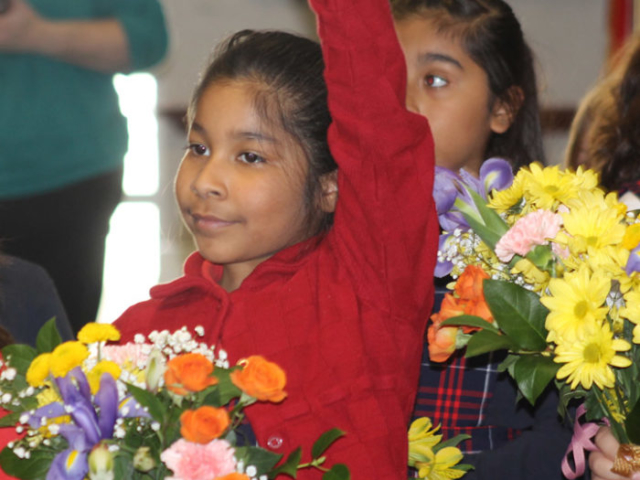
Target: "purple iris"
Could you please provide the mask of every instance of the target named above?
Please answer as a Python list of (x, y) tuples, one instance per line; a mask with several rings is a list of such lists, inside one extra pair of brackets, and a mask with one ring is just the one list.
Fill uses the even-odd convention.
[[(437, 262), (435, 267), (434, 276), (441, 278), (446, 276), (450, 274), (453, 268), (453, 264), (451, 261), (438, 257)], [(451, 234), (445, 234), (439, 236), (439, 244), (438, 251), (443, 252), (445, 248), (446, 241), (450, 238)]]
[(640, 272), (640, 244), (631, 251), (626, 265), (626, 274), (630, 276), (635, 272)]
[[(92, 400), (89, 384), (81, 368), (76, 367), (66, 376), (55, 379), (62, 401), (53, 403), (40, 408), (30, 416), (29, 423), (33, 429), (41, 426), (44, 418), (53, 418), (69, 414), (73, 422), (59, 425), (59, 433), (67, 440), (69, 447), (54, 458), (46, 478), (50, 480), (82, 480), (88, 472), (87, 458), (93, 447), (103, 440), (112, 438), (116, 421), (119, 416), (118, 406), (118, 391), (116, 382), (110, 374), (104, 373), (100, 380), (100, 388)], [(149, 416), (139, 408), (129, 408), (128, 414), (120, 416)]]
[(480, 181), (483, 185), (485, 193), (488, 193), (495, 189), (499, 191), (510, 187), (513, 182), (514, 177), (511, 165), (505, 160), (501, 158), (491, 158), (482, 163), (480, 170)]

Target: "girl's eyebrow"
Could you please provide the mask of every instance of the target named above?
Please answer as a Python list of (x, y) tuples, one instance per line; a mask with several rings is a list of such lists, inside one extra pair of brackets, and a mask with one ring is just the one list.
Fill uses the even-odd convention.
[(261, 132), (249, 131), (235, 131), (232, 135), (236, 138), (255, 140), (262, 142), (266, 142), (274, 144), (277, 144), (281, 142), (277, 138), (273, 137)]
[(434, 62), (445, 62), (453, 65), (462, 70), (464, 69), (460, 62), (454, 58), (448, 55), (439, 53), (429, 52), (418, 55), (418, 64), (422, 65)]

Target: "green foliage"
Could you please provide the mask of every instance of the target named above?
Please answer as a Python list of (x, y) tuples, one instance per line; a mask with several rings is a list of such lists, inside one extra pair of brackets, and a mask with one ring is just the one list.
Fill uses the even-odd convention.
[(256, 467), (257, 471), (257, 476), (268, 474), (268, 472), (272, 470), (282, 457), (282, 455), (276, 454), (264, 449), (255, 447), (236, 447), (236, 456), (239, 460), (243, 460), (245, 465), (251, 465)]
[(291, 453), (283, 464), (273, 470), (269, 475), (269, 479), (274, 479), (277, 475), (284, 474), (289, 476), (295, 479), (297, 476), (297, 472), (300, 462), (302, 455), (302, 449), (299, 447)]
[(516, 346), (512, 340), (504, 335), (501, 335), (490, 330), (482, 330), (473, 334), (467, 345), (465, 356), (469, 358), (490, 352), (499, 350), (512, 349), (516, 347)]
[(39, 354), (51, 352), (60, 344), (62, 343), (62, 339), (56, 327), (55, 317), (53, 317), (44, 324), (39, 331), (37, 336), (36, 343), (37, 353)]
[(7, 447), (0, 452), (0, 464), (2, 468), (8, 475), (25, 480), (44, 480), (55, 455), (54, 451), (46, 450), (40, 450), (33, 452), (28, 460), (17, 457), (13, 451)]
[(341, 464), (336, 464), (327, 472), (323, 475), (322, 480), (350, 480), (350, 474), (349, 469), (345, 465)]
[(536, 400), (542, 393), (554, 378), (561, 365), (555, 363), (550, 357), (536, 354), (537, 355), (524, 355), (519, 357), (511, 366), (509, 370), (518, 385), (519, 390), (524, 397), (528, 400), (531, 405), (535, 405)]
[(230, 369), (215, 369), (212, 376), (216, 377), (218, 379), (218, 383), (210, 389), (207, 389), (207, 393), (203, 401), (203, 405), (210, 405), (216, 407), (220, 407), (229, 403), (233, 399), (241, 396), (242, 392), (231, 380), (230, 376), (231, 372), (238, 369), (238, 367), (234, 367)]
[(315, 442), (312, 448), (312, 454), (313, 458), (318, 458), (338, 439), (344, 436), (346, 434), (342, 430), (335, 428), (323, 433), (320, 438)]
[(504, 333), (521, 350), (541, 352), (547, 348), (546, 338), (547, 334), (544, 325), (548, 311), (540, 301), (540, 297), (535, 293), (515, 284), (505, 281), (486, 279), (483, 284), (485, 299), (496, 321)]

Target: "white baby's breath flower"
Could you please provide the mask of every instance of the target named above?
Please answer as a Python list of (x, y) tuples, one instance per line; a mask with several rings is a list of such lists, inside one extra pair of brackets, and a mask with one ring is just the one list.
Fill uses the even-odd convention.
[(204, 332), (204, 327), (200, 325), (199, 325), (194, 328), (194, 329), (196, 333), (197, 334), (202, 337), (203, 335), (204, 337), (205, 330)]
[(5, 370), (0, 374), (0, 379), (4, 380), (13, 381), (15, 378), (17, 373), (15, 368), (9, 368)]
[(48, 428), (49, 432), (53, 435), (58, 435), (60, 430), (60, 425), (58, 424), (52, 424), (48, 426)]
[(247, 467), (245, 471), (245, 474), (250, 477), (255, 477), (257, 474), (257, 470), (255, 466), (251, 465)]
[(134, 343), (139, 344), (144, 344), (146, 340), (144, 335), (139, 333), (138, 333), (134, 335)]
[(10, 403), (13, 397), (12, 396), (10, 393), (5, 393), (0, 397), (0, 401), (4, 404), (6, 404)]

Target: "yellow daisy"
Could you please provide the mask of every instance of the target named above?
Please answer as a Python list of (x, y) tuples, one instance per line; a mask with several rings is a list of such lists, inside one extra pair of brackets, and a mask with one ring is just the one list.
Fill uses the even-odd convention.
[(26, 382), (33, 387), (39, 387), (43, 385), (49, 376), (50, 372), (51, 353), (45, 353), (44, 354), (38, 355), (30, 364), (26, 374)]
[(108, 373), (116, 380), (120, 377), (121, 373), (121, 368), (114, 362), (107, 360), (103, 360), (96, 364), (87, 376), (91, 390), (92, 394), (96, 394), (100, 387), (100, 381), (104, 373)]
[(620, 222), (620, 218), (614, 210), (599, 208), (592, 205), (584, 205), (574, 208), (568, 212), (562, 213), (566, 235), (561, 232), (556, 238), (557, 242), (568, 246), (573, 255), (577, 256), (587, 252), (588, 247), (595, 248), (603, 248), (610, 245), (617, 245), (621, 243), (625, 233), (626, 228), (624, 224)]
[(76, 341), (69, 341), (61, 344), (56, 347), (51, 354), (50, 363), (50, 372), (56, 377), (63, 377), (74, 368), (80, 366), (88, 356), (89, 352), (87, 348), (83, 343)]
[(634, 223), (636, 224), (629, 225), (626, 230), (622, 242), (622, 246), (628, 250), (632, 250), (640, 244), (640, 223)]
[(496, 190), (492, 191), (488, 205), (491, 208), (501, 213), (505, 213), (513, 209), (516, 210), (520, 207), (524, 194), (524, 178), (522, 174), (517, 174), (514, 179), (510, 187), (500, 191)]
[(535, 264), (528, 259), (524, 258), (517, 262), (510, 272), (513, 274), (522, 274), (526, 283), (533, 286), (533, 290), (537, 292), (543, 291), (547, 288), (550, 278), (549, 273), (541, 270), (535, 266)]
[(619, 311), (620, 316), (627, 319), (636, 325), (633, 330), (633, 343), (640, 344), (640, 291), (634, 289), (628, 292), (624, 295), (625, 305)]
[(118, 341), (120, 338), (120, 333), (116, 327), (110, 324), (88, 323), (80, 330), (77, 337), (79, 341), (85, 344), (95, 343), (105, 341)]
[(607, 314), (608, 308), (604, 305), (611, 287), (611, 282), (608, 277), (599, 273), (591, 274), (587, 266), (583, 265), (578, 271), (565, 273), (563, 278), (551, 279), (548, 286), (550, 295), (541, 297), (541, 303), (551, 310), (546, 320), (546, 327), (549, 331), (548, 341), (554, 341), (557, 335), (562, 335), (572, 341), (578, 333), (586, 324), (603, 320)]
[(619, 352), (628, 351), (631, 347), (627, 341), (620, 339), (614, 339), (608, 324), (604, 323), (600, 328), (592, 328), (588, 333), (577, 338), (573, 341), (562, 342), (556, 346), (554, 362), (565, 364), (558, 370), (556, 377), (560, 380), (566, 379), (573, 390), (580, 384), (583, 388), (588, 389), (594, 384), (601, 389), (614, 387), (615, 376), (611, 367), (625, 368), (631, 365), (631, 359), (615, 354)]
[(534, 163), (529, 166), (529, 170), (523, 168), (523, 172), (526, 178), (524, 188), (525, 197), (531, 204), (543, 209), (553, 209), (560, 203), (564, 203), (578, 194), (578, 190), (579, 183), (575, 181), (574, 175), (560, 170), (559, 165), (543, 168), (539, 163)]

